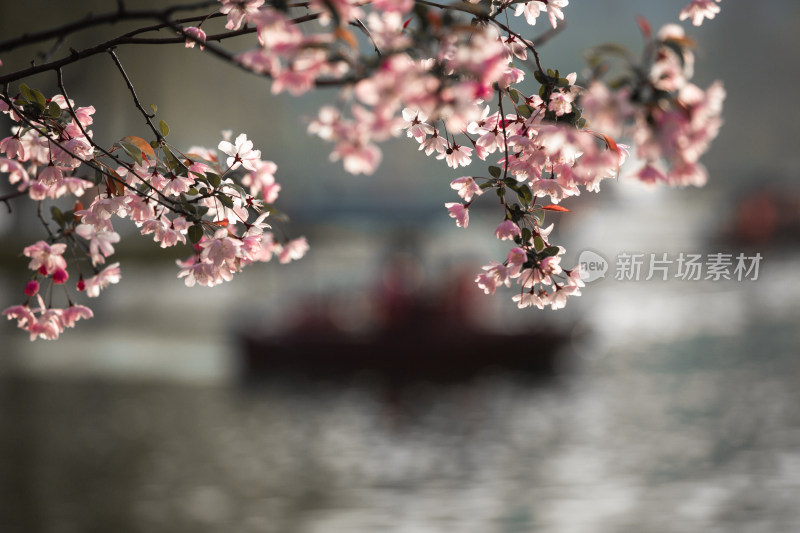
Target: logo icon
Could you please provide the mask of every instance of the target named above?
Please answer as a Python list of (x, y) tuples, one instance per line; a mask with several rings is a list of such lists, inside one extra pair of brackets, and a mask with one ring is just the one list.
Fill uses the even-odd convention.
[(591, 250), (585, 250), (580, 254), (578, 263), (579, 263), (581, 270), (581, 278), (585, 283), (589, 283), (605, 277), (606, 272), (608, 271), (609, 265), (608, 261), (601, 255)]

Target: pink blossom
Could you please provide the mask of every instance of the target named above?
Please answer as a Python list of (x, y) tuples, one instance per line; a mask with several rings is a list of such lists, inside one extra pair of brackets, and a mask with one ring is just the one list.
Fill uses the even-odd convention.
[(67, 281), (69, 277), (68, 273), (65, 269), (61, 268), (57, 268), (52, 275), (52, 279), (55, 284), (62, 284)]
[(27, 296), (34, 296), (39, 290), (39, 284), (36, 280), (32, 280), (27, 283), (25, 287), (24, 292)]
[(186, 177), (170, 174), (167, 182), (160, 191), (165, 195), (170, 196), (178, 196), (183, 193), (188, 192), (191, 187), (195, 185), (195, 179), (190, 177)]
[(292, 240), (283, 245), (283, 248), (279, 255), (279, 262), (282, 264), (286, 264), (293, 260), (298, 260), (302, 258), (310, 248), (305, 237), (302, 237)]
[(425, 151), (426, 155), (431, 155), (435, 151), (439, 154), (445, 154), (449, 147), (449, 145), (446, 139), (438, 135), (438, 132), (434, 131), (433, 135), (420, 144), (419, 149)]
[(84, 239), (90, 241), (89, 247), (92, 263), (94, 265), (105, 263), (105, 258), (113, 254), (114, 250), (112, 244), (120, 241), (120, 235), (115, 232), (107, 230), (103, 228), (99, 229), (93, 225), (81, 224), (75, 228), (75, 232)]
[(414, 0), (373, 0), (372, 5), (376, 10), (387, 11), (402, 13), (407, 13), (414, 7)]
[(470, 202), (474, 196), (478, 196), (483, 194), (483, 190), (479, 186), (472, 177), (461, 177), (452, 181), (450, 185), (452, 189), (456, 190), (459, 196), (467, 202)]
[(219, 11), (227, 16), (226, 29), (231, 30), (238, 30), (245, 21), (246, 18), (253, 17), (258, 14), (258, 8), (264, 4), (265, 0), (220, 0), (222, 4)]
[(507, 257), (507, 264), (509, 277), (514, 278), (519, 276), (524, 265), (528, 260), (527, 252), (523, 249), (519, 247), (515, 247), (510, 250)]
[(62, 256), (66, 249), (66, 244), (60, 243), (49, 245), (44, 241), (38, 241), (38, 242), (23, 249), (23, 254), (31, 259), (29, 266), (30, 269), (36, 271), (43, 270), (45, 275), (51, 275), (58, 269), (66, 269), (66, 261)]
[(100, 290), (105, 288), (109, 285), (118, 283), (121, 278), (121, 272), (119, 267), (119, 263), (113, 263), (94, 276), (84, 280), (85, 290), (88, 297), (95, 297), (99, 296)]
[(372, 175), (379, 165), (382, 158), (382, 153), (380, 149), (377, 145), (371, 143), (365, 144), (360, 141), (343, 141), (336, 145), (335, 149), (331, 154), (330, 159), (334, 161), (342, 159), (345, 170), (353, 174), (362, 174)]
[[(179, 242), (186, 244), (186, 239), (185, 234), (186, 234), (190, 225), (184, 217), (180, 216), (176, 217), (170, 221), (165, 215), (163, 218), (165, 224), (160, 242), (160, 247), (163, 248), (174, 246)], [(165, 223), (169, 221), (169, 225)]]
[(524, 309), (523, 308), (535, 306), (540, 309), (543, 309), (549, 302), (548, 294), (546, 292), (542, 291), (537, 292), (532, 290), (517, 294), (512, 297), (512, 300), (517, 303), (519, 309)]
[(205, 46), (204, 45), (206, 41), (206, 34), (203, 30), (198, 27), (189, 27), (184, 29), (184, 33), (186, 36), (185, 48), (194, 48), (197, 43), (200, 42), (200, 49), (204, 50)]
[(493, 294), (495, 291), (497, 286), (501, 285), (510, 286), (510, 280), (507, 266), (494, 261), (489, 265), (481, 267), (487, 272), (479, 274), (475, 280), (479, 287), (483, 289), (485, 294)]
[(512, 240), (516, 237), (520, 236), (521, 232), (519, 226), (511, 220), (506, 220), (499, 224), (495, 231), (496, 238), (503, 240)]
[(61, 323), (64, 328), (72, 328), (79, 319), (88, 319), (94, 316), (91, 309), (85, 306), (72, 304), (68, 308), (61, 311), (60, 318)]
[(407, 137), (414, 137), (420, 144), (424, 141), (427, 135), (432, 135), (435, 131), (434, 127), (426, 123), (428, 117), (424, 112), (417, 110), (413, 110), (409, 108), (402, 109), (402, 114), (404, 121), (402, 128), (407, 130)]
[(460, 166), (466, 166), (470, 164), (471, 160), (472, 149), (465, 146), (461, 146), (454, 144), (452, 148), (448, 148), (444, 153), (440, 153), (437, 157), (437, 159), (445, 159), (448, 165), (453, 168), (457, 168)]
[(219, 268), (224, 266), (230, 270), (236, 270), (236, 260), (241, 243), (242, 244), (240, 240), (230, 238), (228, 230), (223, 228), (216, 231), (212, 239), (207, 240), (201, 243), (203, 250), (200, 257), (205, 261), (212, 263), (215, 267)]
[(25, 152), (24, 147), (17, 135), (14, 135), (0, 140), (0, 152), (5, 153), (10, 158), (17, 158), (21, 161), (25, 161)]
[(49, 186), (56, 186), (60, 184), (63, 178), (63, 175), (61, 169), (51, 163), (40, 172), (38, 176), (38, 181), (43, 184)]
[(3, 310), (1, 314), (6, 316), (10, 320), (16, 319), (18, 327), (25, 329), (27, 329), (28, 324), (32, 323), (36, 319), (34, 314), (26, 304), (25, 306), (17, 305)]
[(448, 210), (449, 216), (456, 219), (457, 226), (466, 228), (468, 226), (469, 218), (469, 213), (468, 208), (464, 204), (458, 203), (445, 203), (445, 206)]
[(29, 181), (29, 176), (23, 165), (16, 161), (4, 158), (0, 158), (0, 172), (5, 172), (9, 173), (9, 183), (12, 184), (19, 183), (18, 188), (21, 191), (27, 188)]
[(266, 204), (274, 204), (277, 199), (281, 187), (275, 180), (274, 174), (277, 170), (277, 165), (271, 161), (262, 161), (257, 166), (257, 170), (242, 177), (241, 181), (242, 185), (250, 188), (250, 194), (255, 197), (261, 196)]
[(717, 4), (722, 0), (692, 0), (690, 4), (683, 8), (678, 19), (682, 21), (690, 17), (694, 26), (700, 26), (704, 19), (713, 19), (721, 10)]
[(229, 142), (224, 140), (219, 143), (218, 149), (229, 156), (226, 162), (227, 166), (232, 170), (237, 168), (240, 164), (249, 170), (256, 171), (258, 162), (260, 162), (261, 152), (258, 150), (253, 150), (253, 143), (247, 139), (246, 134), (242, 133), (235, 140), (235, 145)]

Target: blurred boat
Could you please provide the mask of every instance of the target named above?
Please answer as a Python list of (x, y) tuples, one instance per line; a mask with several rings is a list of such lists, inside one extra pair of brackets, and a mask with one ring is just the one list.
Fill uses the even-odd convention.
[[(544, 328), (514, 333), (499, 333), (482, 326), (473, 302), (475, 298), (486, 298), (473, 282), (473, 274), (457, 275), (433, 297), (425, 297), (428, 292), (409, 287), (408, 273), (401, 267), (385, 276), (380, 288), (369, 294), (367, 308), (346, 298), (338, 299), (334, 296), (318, 297), (297, 306), (288, 327), (279, 332), (263, 333), (249, 329), (238, 334), (242, 353), (241, 375), (245, 380), (285, 373), (322, 378), (350, 376), (366, 370), (394, 382), (417, 380), (454, 381), (467, 379), (489, 372), (512, 372), (539, 377), (555, 376), (563, 368), (560, 348), (570, 339), (565, 332)], [(361, 313), (357, 328), (348, 316)]]

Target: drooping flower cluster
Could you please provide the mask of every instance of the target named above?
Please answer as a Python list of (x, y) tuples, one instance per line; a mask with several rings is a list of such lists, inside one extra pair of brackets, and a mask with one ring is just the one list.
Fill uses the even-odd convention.
[[(24, 87), (17, 99), (5, 101), (4, 111), (19, 124), (0, 144), (5, 157), (0, 160), (0, 170), (8, 173), (10, 182), (36, 202), (68, 196), (89, 197), (64, 213), (53, 204), (50, 215), (59, 228), (53, 233), (48, 226), (49, 237), (23, 249), (33, 277), (25, 286), (26, 301), (2, 312), (33, 338), (56, 339), (65, 328), (73, 327), (77, 319), (91, 318), (91, 309), (74, 303), (67, 284), (70, 270), (78, 272), (74, 288), (93, 299), (104, 288), (121, 280), (119, 262), (103, 267), (121, 238), (114, 227), (118, 219), (130, 219), (143, 235), (149, 235), (163, 248), (190, 243), (195, 251), (187, 260), (178, 263), (186, 284), (212, 286), (231, 279), (234, 274), (250, 263), (269, 261), (275, 254), (282, 264), (301, 258), (309, 247), (304, 238), (282, 243), (274, 237), (265, 221), (281, 189), (275, 180), (276, 164), (261, 159), (261, 155), (243, 133), (231, 143), (227, 135), (217, 148), (227, 156), (222, 162), (214, 150), (198, 148), (177, 156), (164, 139), (169, 129), (163, 123), (160, 139), (150, 144), (138, 137), (124, 137), (108, 152), (95, 145), (89, 128), (95, 108), (77, 108), (61, 95), (46, 100), (40, 92)], [(54, 287), (62, 285), (68, 306), (62, 309), (51, 304)], [(77, 176), (87, 168), (95, 170), (94, 182)], [(47, 283), (47, 305), (40, 295), (40, 286)], [(75, 259), (69, 269), (65, 254), (68, 248)]]
[[(457, 170), (485, 161), (488, 167), (454, 179), (450, 185), (461, 201), (444, 203), (458, 227), (468, 227), (471, 206), (479, 197), (496, 196), (503, 215), (494, 236), (513, 245), (503, 261), (487, 264), (474, 280), (487, 295), (515, 280), (519, 287), (513, 299), (519, 307), (559, 308), (583, 286), (580, 270), (560, 266), (565, 249), (548, 241), (554, 224), (544, 227), (545, 212), (568, 212), (560, 203), (583, 192), (598, 192), (602, 181), (619, 175), (629, 147), (614, 140), (629, 136), (635, 145), (634, 155), (645, 164), (632, 174), (643, 182), (702, 186), (707, 175), (699, 160), (719, 131), (724, 90), (719, 82), (704, 90), (689, 82), (695, 64), (690, 42), (681, 27), (667, 24), (654, 38), (645, 20), (639, 22), (647, 43), (641, 61), (628, 53), (625, 76), (612, 85), (603, 80), (611, 57), (620, 49), (600, 48), (591, 61), (592, 73), (585, 81), (542, 66), (536, 42), (511, 29), (507, 10), (532, 26), (544, 15), (555, 30), (563, 19), (568, 0), (488, 1), (473, 0), (449, 5), (411, 0), (312, 0), (295, 4), (257, 0), (219, 0), (218, 12), (185, 21), (202, 21), (196, 26), (179, 26), (166, 11), (163, 23), (178, 33), (171, 41), (205, 50), (270, 79), (270, 92), (300, 95), (320, 86), (342, 86), (337, 106), (325, 105), (308, 121), (308, 132), (332, 144), (331, 161), (341, 161), (347, 172), (373, 174), (383, 158), (379, 144), (404, 133), (418, 144), (419, 150)], [(119, 263), (105, 265), (121, 238), (113, 225), (126, 218), (161, 247), (192, 246), (191, 255), (177, 265), (186, 285), (213, 286), (229, 280), (247, 264), (278, 259), (282, 264), (301, 258), (309, 248), (305, 239), (278, 239), (266, 222), (281, 189), (275, 180), (277, 165), (264, 159), (246, 135), (225, 135), (215, 150), (195, 147), (183, 154), (165, 140), (170, 130), (163, 122), (157, 127), (131, 91), (155, 138), (150, 142), (135, 136), (123, 137), (107, 150), (95, 142), (91, 130), (94, 107), (74, 107), (60, 81), (61, 94), (50, 99), (21, 84), (17, 96), (0, 95), (0, 110), (16, 123), (9, 137), (0, 140), (0, 170), (19, 194), (36, 201), (49, 237), (25, 248), (32, 276), (24, 288), (25, 302), (2, 312), (35, 338), (56, 339), (62, 330), (93, 314), (88, 308), (73, 303), (67, 285), (72, 270), (76, 290), (92, 297), (120, 279)], [(719, 13), (719, 0), (692, 0), (679, 15), (697, 25)], [(254, 33), (253, 48), (233, 55), (212, 42)], [(41, 214), (44, 202), (71, 196), (82, 198), (65, 211), (51, 204), (53, 231)], [(222, 15), (227, 33), (207, 35), (201, 26), (217, 17)], [(55, 286), (64, 287), (67, 308), (51, 305)], [(528, 95), (520, 88), (527, 75), (539, 82), (539, 91)], [(132, 90), (111, 44), (108, 49)]]
[[(675, 186), (703, 186), (707, 180), (707, 172), (699, 160), (717, 135), (722, 124), (721, 113), (725, 92), (721, 82), (714, 82), (706, 91), (689, 81), (693, 73), (694, 59), (690, 42), (680, 26), (669, 24), (658, 32), (654, 45), (655, 55), (647, 70), (632, 71), (616, 93), (612, 93), (602, 79), (593, 80), (581, 101), (585, 113), (593, 124), (609, 125), (616, 124), (616, 133), (629, 132), (636, 146), (636, 156), (646, 163), (633, 174), (646, 183), (664, 183)], [(642, 76), (642, 72), (648, 73), (646, 78)]]

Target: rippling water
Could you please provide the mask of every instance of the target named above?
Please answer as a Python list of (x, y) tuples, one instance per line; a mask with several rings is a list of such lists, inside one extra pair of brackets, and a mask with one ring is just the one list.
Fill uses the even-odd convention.
[(128, 384), (119, 382), (4, 379), (0, 384), (0, 531), (7, 532), (141, 531), (146, 532), (371, 532), (375, 531), (540, 532), (784, 532), (800, 530), (800, 435), (798, 335), (794, 324), (771, 321), (733, 336), (708, 335), (618, 352), (590, 360), (578, 358), (572, 372), (544, 384), (509, 375), (488, 376), (460, 385), (411, 384), (391, 391), (365, 375), (344, 383), (276, 379), (253, 388)]

